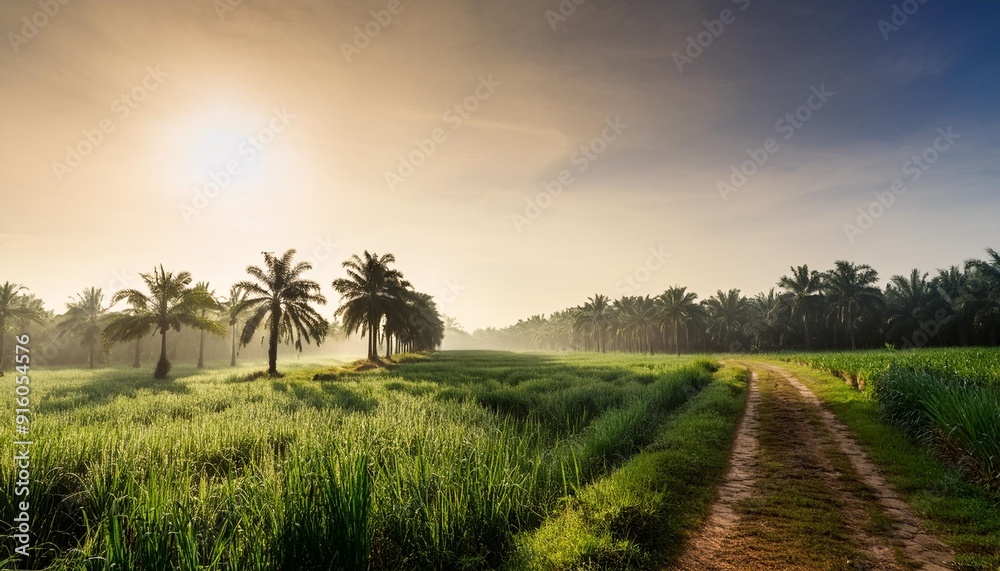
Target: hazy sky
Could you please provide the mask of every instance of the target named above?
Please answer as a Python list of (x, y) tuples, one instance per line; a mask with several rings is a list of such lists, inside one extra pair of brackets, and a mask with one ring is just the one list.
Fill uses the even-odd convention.
[[(336, 306), (330, 282), (341, 275), (340, 261), (365, 249), (396, 254), (400, 268), (419, 289), (436, 295), (443, 311), (471, 330), (578, 304), (591, 294), (656, 294), (672, 284), (688, 285), (705, 298), (719, 289), (766, 290), (794, 263), (827, 270), (837, 258), (872, 264), (884, 277), (918, 267), (929, 272), (1000, 246), (1000, 41), (1000, 3), (984, 0), (785, 1), (423, 0), (322, 1), (204, 0), (8, 0), (0, 8), (3, 131), (0, 148), (0, 278), (25, 284), (56, 311), (85, 286), (119, 289), (158, 263), (208, 281), (222, 293), (266, 252), (295, 248), (315, 261), (315, 277)], [(877, 216), (859, 223), (859, 207)], [(873, 207), (878, 192), (889, 205)]]

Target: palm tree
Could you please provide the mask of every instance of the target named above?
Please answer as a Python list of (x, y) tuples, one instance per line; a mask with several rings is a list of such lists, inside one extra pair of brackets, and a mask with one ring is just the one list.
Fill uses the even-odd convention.
[(223, 311), (228, 318), (228, 323), (232, 338), (231, 355), (231, 367), (236, 367), (237, 343), (238, 335), (237, 330), (241, 315), (245, 308), (241, 305), (247, 298), (247, 292), (235, 285), (230, 288), (229, 297), (224, 300), (221, 305)]
[[(214, 290), (210, 290), (210, 286), (208, 282), (198, 282), (195, 287), (201, 294), (206, 296), (211, 302), (200, 309), (199, 315), (203, 319), (208, 319), (208, 315), (210, 311), (220, 311), (222, 308), (215, 296)], [(198, 359), (197, 368), (204, 368), (205, 329), (200, 330)]]
[(21, 292), (27, 291), (27, 287), (9, 282), (0, 285), (0, 374), (2, 374), (5, 351), (5, 342), (8, 324), (17, 324), (22, 325), (27, 322), (44, 323), (47, 316), (45, 311), (40, 307), (34, 304), (28, 303), (28, 297)]
[(696, 301), (698, 296), (693, 292), (687, 292), (686, 287), (672, 286), (655, 299), (659, 311), (659, 315), (664, 324), (669, 321), (672, 325), (674, 346), (676, 355), (680, 356), (679, 345), (679, 326), (682, 321), (686, 321), (692, 318), (696, 312), (697, 305)]
[(405, 351), (427, 351), (437, 349), (444, 339), (445, 323), (438, 311), (435, 303), (430, 295), (418, 292), (408, 291), (405, 295), (405, 307), (401, 315), (391, 314), (387, 317), (387, 321), (393, 321), (393, 325), (390, 329), (397, 338), (398, 349)]
[(884, 299), (881, 290), (874, 285), (878, 279), (878, 274), (871, 266), (864, 264), (856, 265), (848, 261), (841, 260), (835, 262), (835, 268), (825, 273), (822, 277), (822, 289), (826, 294), (828, 302), (837, 310), (841, 319), (847, 326), (852, 350), (856, 350), (855, 334), (856, 330), (856, 320), (860, 315), (861, 310), (866, 307), (884, 304)]
[(906, 338), (916, 333), (922, 324), (931, 318), (935, 309), (943, 303), (940, 297), (927, 279), (928, 275), (914, 268), (908, 277), (897, 275), (892, 276), (886, 290), (885, 298), (889, 309), (888, 328), (888, 335), (894, 339)]
[(109, 307), (104, 305), (104, 295), (101, 289), (92, 287), (86, 289), (67, 305), (68, 310), (64, 320), (58, 326), (60, 330), (59, 337), (69, 334), (81, 337), (81, 344), (88, 349), (88, 361), (90, 370), (95, 368), (97, 346), (102, 340), (103, 331), (112, 316), (109, 312)]
[[(149, 320), (141, 321), (135, 321), (131, 322), (138, 328), (130, 332), (130, 337), (134, 338), (135, 344), (134, 349), (133, 368), (139, 368), (141, 365), (141, 351), (142, 339), (148, 335), (153, 331), (153, 322)], [(128, 317), (136, 317), (151, 312), (147, 304), (149, 300), (143, 297), (130, 299), (129, 302), (136, 305), (132, 305), (128, 308), (122, 311), (113, 313), (109, 315), (109, 322), (113, 322), (121, 318)], [(108, 336), (107, 329), (105, 329), (104, 337), (105, 343), (112, 343)], [(144, 327), (138, 324), (145, 323)]]
[(718, 290), (715, 296), (706, 299), (703, 303), (708, 315), (709, 327), (715, 331), (718, 339), (728, 350), (732, 350), (732, 333), (742, 329), (747, 317), (748, 303), (746, 298), (742, 296), (739, 289), (732, 289), (727, 292)]
[(767, 293), (759, 293), (749, 302), (751, 326), (756, 345), (760, 347), (762, 338), (765, 344), (772, 348), (781, 348), (784, 335), (789, 329), (786, 323), (788, 308), (781, 297), (772, 287)]
[(607, 297), (601, 294), (596, 294), (590, 297), (582, 307), (576, 321), (576, 326), (579, 328), (589, 329), (594, 337), (598, 350), (602, 353), (606, 352), (606, 343), (605, 339), (607, 330), (609, 325), (612, 311)]
[(642, 297), (637, 297), (630, 311), (626, 317), (629, 324), (636, 332), (640, 343), (640, 353), (643, 349), (642, 344), (644, 341), (646, 348), (650, 354), (653, 354), (652, 340), (650, 334), (650, 329), (654, 327), (658, 319), (658, 310), (656, 302), (649, 295)]
[(793, 314), (801, 316), (804, 329), (806, 350), (811, 350), (811, 343), (808, 319), (808, 310), (811, 303), (817, 296), (821, 289), (822, 282), (820, 274), (816, 270), (810, 271), (807, 265), (792, 267), (792, 276), (782, 276), (777, 285), (786, 290), (790, 297)]
[(969, 333), (974, 331), (975, 327), (974, 319), (977, 302), (976, 296), (970, 291), (970, 272), (956, 265), (952, 265), (947, 269), (937, 269), (938, 275), (931, 279), (931, 285), (940, 297), (949, 313), (942, 322), (943, 328), (952, 335), (950, 344), (958, 344), (964, 346), (969, 344)]
[(349, 277), (336, 279), (331, 285), (343, 299), (334, 316), (342, 318), (343, 327), (348, 334), (360, 331), (362, 336), (368, 336), (368, 359), (377, 359), (377, 339), (380, 323), (387, 314), (399, 311), (404, 293), (410, 286), (399, 271), (389, 268), (389, 264), (395, 263), (395, 257), (391, 254), (379, 255), (364, 251), (363, 258), (354, 255), (342, 265), (347, 271)]
[(977, 287), (983, 290), (978, 296), (979, 302), (975, 312), (975, 322), (978, 327), (989, 332), (991, 345), (995, 345), (999, 342), (997, 333), (1000, 328), (1000, 253), (992, 248), (986, 248), (988, 260), (968, 260), (965, 264), (966, 269), (975, 272), (973, 280)]
[(301, 351), (303, 337), (308, 344), (314, 339), (319, 346), (325, 338), (330, 325), (310, 304), (326, 304), (326, 299), (320, 293), (320, 284), (300, 276), (313, 268), (308, 262), (292, 263), (296, 250), (290, 249), (279, 258), (268, 252), (264, 252), (265, 267), (249, 266), (246, 272), (257, 281), (241, 281), (234, 286), (246, 292), (247, 298), (237, 306), (239, 311), (248, 310), (252, 312), (245, 324), (241, 336), (241, 346), (246, 346), (253, 338), (257, 330), (266, 319), (269, 330), (268, 355), (268, 374), (273, 377), (279, 376), (276, 366), (278, 341), (293, 343), (297, 350)]
[(111, 301), (112, 305), (124, 300), (131, 304), (131, 309), (117, 314), (104, 330), (104, 338), (109, 342), (135, 341), (151, 331), (161, 334), (160, 354), (154, 374), (155, 379), (166, 379), (171, 365), (166, 356), (167, 350), (166, 338), (169, 330), (179, 331), (183, 325), (221, 335), (226, 331), (222, 325), (201, 315), (201, 309), (215, 305), (207, 292), (190, 287), (192, 279), (189, 272), (167, 273), (161, 264), (158, 270), (154, 268), (153, 272), (140, 274), (148, 289), (148, 294), (135, 289), (125, 289), (114, 294)]

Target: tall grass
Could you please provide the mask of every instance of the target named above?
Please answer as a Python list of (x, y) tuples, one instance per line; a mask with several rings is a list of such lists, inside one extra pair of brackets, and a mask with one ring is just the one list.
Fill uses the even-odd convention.
[[(496, 569), (513, 553), (516, 535), (537, 528), (566, 495), (605, 475), (651, 442), (668, 416), (709, 382), (711, 364), (667, 357), (551, 356), (471, 353), (411, 359), (394, 370), (342, 374), (334, 381), (312, 381), (321, 366), (302, 366), (278, 381), (253, 375), (252, 369), (203, 371), (177, 366), (172, 381), (152, 382), (134, 370), (40, 370), (32, 380), (37, 414), (33, 426), (33, 561), (13, 563), (13, 543), (0, 542), (0, 558), (9, 568), (251, 570), (260, 569)], [(0, 494), (0, 520), (9, 526), (15, 512), (15, 497)], [(10, 462), (0, 463), (0, 485), (11, 491), (15, 476)], [(2, 425), (0, 440), (13, 440), (12, 427)]]
[(952, 379), (938, 376), (924, 371), (892, 366), (872, 393), (885, 417), (929, 446), (937, 448), (944, 454), (954, 459), (977, 479), (989, 486), (1000, 489), (1000, 389), (964, 379)]

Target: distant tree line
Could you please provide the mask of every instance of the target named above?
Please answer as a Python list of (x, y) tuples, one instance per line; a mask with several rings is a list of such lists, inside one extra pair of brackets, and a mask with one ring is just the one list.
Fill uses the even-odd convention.
[(933, 346), (1000, 345), (1000, 253), (988, 247), (986, 260), (976, 259), (939, 271), (933, 276), (915, 269), (908, 275), (892, 275), (884, 289), (878, 286), (878, 272), (867, 265), (838, 260), (831, 269), (820, 273), (805, 265), (794, 267), (768, 291), (748, 298), (737, 289), (719, 292), (703, 301), (685, 287), (675, 286), (656, 296), (628, 296), (615, 300), (596, 293), (583, 304), (545, 316), (537, 314), (506, 328), (477, 330), (472, 336), (485, 346), (521, 350), (564, 350), (672, 353), (708, 351), (748, 352), (791, 349), (824, 350), (875, 348), (891, 345), (898, 348)]
[[(155, 378), (166, 378), (170, 369), (168, 335), (197, 333), (197, 365), (204, 367), (207, 335), (231, 337), (230, 365), (235, 366), (239, 348), (249, 346), (260, 330), (265, 331), (269, 375), (277, 376), (278, 345), (288, 345), (301, 353), (306, 343), (322, 344), (328, 336), (360, 334), (368, 339), (368, 358), (377, 359), (380, 347), (384, 347), (387, 360), (394, 352), (436, 350), (441, 344), (446, 327), (431, 296), (416, 291), (397, 269), (390, 268), (396, 259), (391, 255), (363, 254), (363, 258), (355, 255), (343, 264), (348, 276), (332, 282), (342, 301), (331, 323), (315, 307), (327, 304), (319, 284), (303, 276), (313, 268), (308, 262), (295, 262), (295, 250), (289, 250), (280, 256), (264, 252), (264, 265), (247, 267), (248, 278), (231, 286), (227, 296), (218, 296), (207, 282), (193, 282), (190, 272), (167, 272), (162, 265), (140, 275), (144, 287), (123, 289), (108, 296), (99, 288), (86, 288), (69, 302), (64, 313), (56, 315), (22, 285), (9, 282), (0, 284), (0, 375), (14, 351), (5, 341), (17, 332), (32, 326), (35, 336), (36, 363), (53, 357), (52, 352), (73, 355), (73, 365), (84, 361), (91, 368), (108, 363), (109, 350), (120, 343), (131, 347), (133, 367), (141, 367), (143, 340), (154, 338), (159, 346)], [(53, 351), (53, 347), (74, 349)]]

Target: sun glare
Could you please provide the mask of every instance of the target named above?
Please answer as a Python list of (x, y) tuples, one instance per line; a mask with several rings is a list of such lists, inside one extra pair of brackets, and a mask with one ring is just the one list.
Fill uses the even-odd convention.
[(267, 144), (275, 137), (265, 131), (270, 130), (269, 118), (245, 111), (220, 107), (192, 115), (174, 139), (181, 152), (175, 155), (181, 164), (175, 165), (178, 171), (184, 173), (184, 184), (189, 187), (205, 188), (216, 184), (220, 193), (249, 191), (266, 180), (270, 162)]

